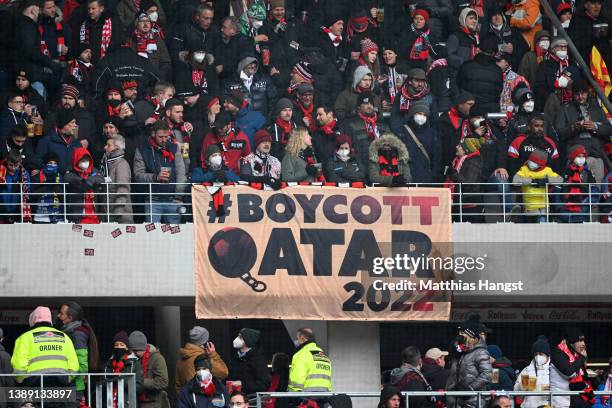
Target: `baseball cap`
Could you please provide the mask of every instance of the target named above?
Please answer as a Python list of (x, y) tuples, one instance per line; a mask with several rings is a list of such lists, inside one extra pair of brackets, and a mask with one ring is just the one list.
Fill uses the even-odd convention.
[(438, 348), (432, 348), (428, 350), (427, 351), (425, 355), (426, 358), (437, 359), (443, 356), (447, 356), (450, 353), (446, 351), (442, 351)]

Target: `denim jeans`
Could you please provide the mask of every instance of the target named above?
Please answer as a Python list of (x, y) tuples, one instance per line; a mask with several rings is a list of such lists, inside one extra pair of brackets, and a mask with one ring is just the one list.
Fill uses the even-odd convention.
[(153, 199), (152, 204), (148, 199), (145, 205), (146, 218), (146, 222), (158, 223), (179, 224), (181, 220), (181, 216), (178, 212), (178, 210), (182, 204), (174, 202), (168, 198), (164, 198), (163, 200), (157, 200)]

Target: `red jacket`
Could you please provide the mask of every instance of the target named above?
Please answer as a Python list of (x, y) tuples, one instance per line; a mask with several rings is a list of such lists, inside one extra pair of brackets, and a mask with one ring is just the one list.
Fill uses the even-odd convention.
[(217, 144), (220, 147), (225, 163), (229, 169), (233, 170), (236, 174), (240, 174), (240, 159), (252, 153), (248, 137), (241, 131), (236, 132), (232, 127), (230, 132), (225, 138), (221, 138), (213, 131), (209, 132), (205, 137), (203, 143), (200, 160), (203, 169), (207, 169), (206, 158), (206, 151), (207, 147), (213, 144)]

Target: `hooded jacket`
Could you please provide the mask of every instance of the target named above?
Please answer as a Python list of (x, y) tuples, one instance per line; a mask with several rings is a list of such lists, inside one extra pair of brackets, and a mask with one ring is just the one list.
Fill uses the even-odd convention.
[[(486, 391), (492, 380), (492, 366), (490, 362), (490, 356), (488, 352), (484, 341), (480, 340), (472, 349), (464, 352), (454, 359), (451, 364), (450, 373), (446, 386), (447, 391)], [(477, 408), (477, 397), (447, 397), (448, 407)]]
[(398, 165), (399, 173), (404, 176), (405, 181), (409, 183), (412, 179), (409, 164), (409, 155), (406, 147), (402, 141), (392, 134), (385, 134), (370, 143), (369, 152), (368, 174), (370, 183), (378, 183), (387, 186), (391, 186), (393, 177), (380, 175), (380, 168), (378, 163), (379, 157), (379, 150), (386, 144), (397, 150), (398, 158)]
[(239, 90), (255, 111), (259, 111), (263, 116), (268, 117), (269, 113), (273, 112), (278, 98), (278, 93), (269, 76), (261, 72), (261, 66), (252, 77), (252, 83), (249, 89), (241, 78), (241, 73), (245, 67), (254, 62), (257, 63), (257, 59), (253, 57), (245, 57), (240, 61), (236, 70), (236, 76), (231, 80), (226, 83), (224, 88), (226, 95)]
[[(334, 112), (338, 119), (342, 119), (351, 114), (355, 113), (359, 93), (356, 90), (357, 86), (362, 79), (367, 75), (373, 76), (372, 71), (366, 66), (359, 66), (354, 71), (351, 85), (343, 90), (337, 97), (334, 106)], [(374, 95), (374, 108), (380, 108), (381, 104), (380, 95)], [(374, 79), (373, 81), (370, 90), (372, 90), (374, 85)]]
[[(101, 214), (106, 211), (103, 207), (96, 208), (96, 193), (101, 193), (100, 189), (100, 185), (104, 182), (104, 178), (94, 169), (94, 163), (93, 158), (87, 149), (80, 147), (74, 149), (72, 156), (72, 168), (64, 175), (64, 181), (69, 184), (67, 188), (66, 205), (67, 217), (70, 222), (80, 223), (87, 219), (93, 220), (93, 217), (97, 217), (99, 224)], [(89, 167), (84, 171), (79, 168), (78, 163), (84, 157), (89, 158)], [(105, 200), (100, 197), (100, 202)]]
[[(449, 36), (447, 42), (448, 58), (447, 58), (450, 69), (450, 74), (451, 78), (455, 78), (461, 64), (472, 59), (472, 46), (473, 42), (467, 34), (460, 29)], [(468, 8), (464, 8), (459, 15), (459, 20), (461, 27), (466, 27), (465, 23), (467, 16), (470, 12), (475, 12), (475, 10)]]
[(184, 385), (194, 378), (195, 374), (194, 361), (197, 356), (204, 354), (210, 358), (212, 365), (211, 372), (214, 377), (221, 381), (224, 381), (228, 374), (228, 369), (225, 363), (217, 352), (208, 353), (201, 347), (195, 344), (187, 342), (184, 347), (179, 349), (180, 360), (176, 364), (175, 386), (177, 395), (179, 395)]
[(540, 12), (540, 4), (539, 0), (523, 0), (520, 2), (513, 5), (512, 14), (509, 22), (509, 26), (517, 28), (521, 31), (524, 38), (531, 48), (533, 49), (535, 32), (542, 30), (542, 16)]
[[(405, 363), (401, 367), (393, 369), (390, 374), (390, 383), (398, 388), (402, 391), (418, 391), (420, 392), (432, 390), (424, 375), (416, 368)], [(430, 397), (412, 397), (409, 401), (411, 406), (414, 406), (423, 408), (436, 406)]]

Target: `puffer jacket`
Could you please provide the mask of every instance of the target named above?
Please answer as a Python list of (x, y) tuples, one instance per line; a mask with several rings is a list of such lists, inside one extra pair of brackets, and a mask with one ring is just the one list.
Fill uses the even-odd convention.
[(387, 186), (391, 186), (393, 177), (380, 175), (380, 168), (378, 163), (379, 157), (379, 150), (386, 144), (396, 149), (398, 153), (398, 163), (399, 173), (404, 176), (405, 182), (410, 183), (412, 180), (409, 163), (410, 160), (408, 150), (402, 141), (392, 134), (385, 134), (370, 143), (369, 152), (368, 174), (370, 183), (378, 183)]
[[(537, 378), (536, 383), (536, 390), (541, 391), (550, 386), (549, 372), (550, 364), (550, 358), (549, 361), (542, 366), (537, 366), (534, 359), (528, 366), (524, 368), (518, 376), (514, 385), (514, 390), (517, 391), (528, 391), (522, 387), (521, 378), (522, 375), (534, 376)], [(536, 408), (543, 405), (550, 405), (549, 398), (542, 396), (531, 396), (529, 397), (525, 397), (521, 407), (526, 408)]]
[(217, 352), (208, 353), (201, 347), (195, 344), (187, 342), (184, 347), (179, 349), (179, 354), (181, 358), (176, 364), (175, 387), (177, 396), (180, 394), (181, 390), (189, 381), (193, 379), (196, 373), (194, 365), (194, 361), (197, 356), (204, 354), (210, 358), (212, 367), (211, 368), (211, 372), (214, 377), (221, 381), (225, 380), (228, 374), (228, 368)]
[(477, 105), (485, 112), (500, 112), (500, 97), (503, 90), (503, 74), (501, 69), (497, 66), (494, 57), (480, 53), (475, 56), (474, 60), (464, 63), (459, 70), (457, 81), (458, 86), (460, 90), (469, 92), (473, 94)]
[(250, 90), (246, 87), (240, 76), (241, 71), (249, 64), (258, 61), (253, 57), (247, 57), (241, 60), (236, 71), (236, 76), (225, 84), (225, 93), (228, 94), (239, 90), (248, 101), (253, 110), (259, 112), (266, 117), (273, 111), (278, 97), (277, 89), (274, 85), (270, 77), (259, 70), (254, 74)]
[[(463, 353), (457, 358), (452, 361), (451, 367), (446, 389), (449, 391), (483, 391), (487, 390), (492, 380), (492, 366), (490, 362), (490, 356), (485, 342), (481, 340), (472, 349)], [(477, 397), (473, 397), (447, 397), (447, 406), (457, 408), (477, 408)]]

